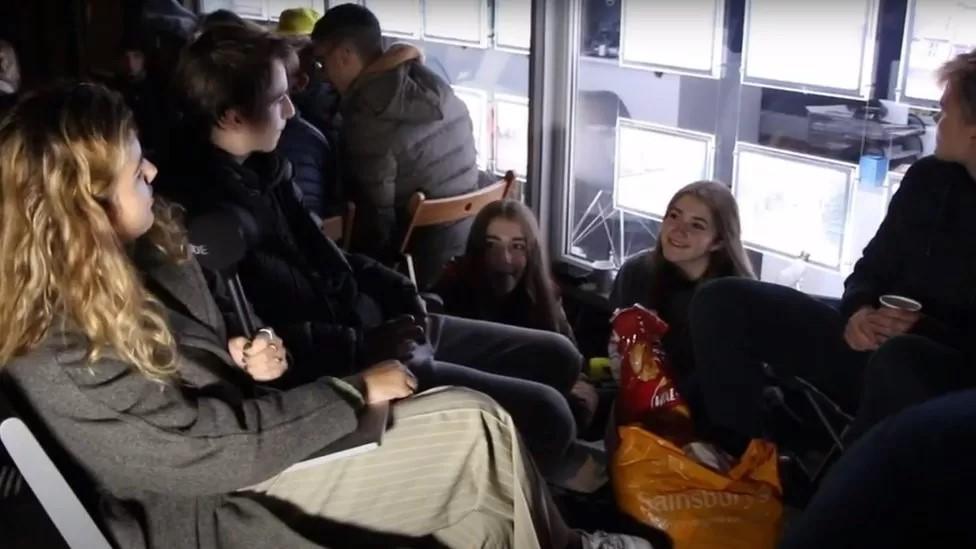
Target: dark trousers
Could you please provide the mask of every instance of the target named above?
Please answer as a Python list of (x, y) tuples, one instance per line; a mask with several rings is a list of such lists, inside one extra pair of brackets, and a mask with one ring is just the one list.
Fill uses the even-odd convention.
[(872, 354), (851, 350), (842, 337), (846, 321), (837, 310), (791, 288), (749, 280), (732, 278), (716, 280), (702, 287), (692, 301), (691, 328), (704, 411), (710, 423), (739, 439), (728, 448), (737, 451), (746, 439), (763, 437), (762, 389), (771, 383), (762, 367), (762, 362), (771, 365), (778, 376), (799, 376), (812, 383), (845, 409), (858, 412), (851, 433), (856, 436), (897, 411), (951, 391), (974, 385), (969, 369), (965, 368), (961, 353), (925, 338), (910, 335), (893, 338)]
[(867, 432), (834, 466), (809, 506), (788, 528), (780, 547), (786, 549), (858, 548), (915, 549), (926, 547), (976, 547), (976, 528), (973, 524), (973, 495), (976, 491), (976, 468), (973, 463), (976, 452), (976, 390), (956, 393), (919, 405), (889, 419)]
[(510, 414), (541, 471), (547, 473), (560, 462), (576, 435), (575, 421), (566, 398), (580, 373), (582, 358), (572, 342), (560, 334), (450, 316), (430, 315), (427, 334), (430, 345), (417, 349), (410, 367), (416, 373), (422, 389), (436, 386), (451, 385), (472, 388), (493, 398)]
[(716, 280), (700, 288), (692, 302), (690, 321), (696, 364), (704, 409), (709, 423), (740, 437), (742, 447), (747, 439), (763, 437), (763, 389), (771, 383), (762, 366), (763, 362), (771, 365), (779, 376), (800, 376), (811, 382), (847, 410), (854, 410), (860, 393), (860, 378), (869, 354), (852, 351), (843, 340), (844, 320), (837, 310), (791, 288), (749, 280), (728, 278)]
[(958, 351), (927, 338), (915, 335), (906, 335), (890, 339), (871, 355), (864, 376), (863, 392), (857, 414), (850, 430), (850, 438), (857, 438), (885, 419), (909, 407), (952, 392), (976, 386), (976, 378), (973, 368), (967, 366), (964, 356)]

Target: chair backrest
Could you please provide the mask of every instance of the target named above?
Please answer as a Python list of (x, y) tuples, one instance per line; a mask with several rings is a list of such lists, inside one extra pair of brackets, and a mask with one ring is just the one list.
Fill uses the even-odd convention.
[(521, 190), (519, 182), (516, 178), (515, 172), (511, 170), (507, 170), (501, 181), (506, 184), (504, 198), (509, 199), (518, 199)]
[(481, 189), (466, 194), (453, 197), (438, 199), (426, 199), (423, 193), (417, 192), (411, 197), (408, 208), (412, 213), (411, 220), (401, 244), (400, 253), (406, 253), (413, 232), (416, 228), (421, 227), (450, 223), (473, 217), (479, 213), (483, 207), (492, 202), (503, 199), (509, 185), (507, 181), (502, 180)]
[(19, 418), (14, 416), (8, 402), (0, 394), (0, 441), (28, 485), (63, 538), (72, 549), (111, 549), (111, 546), (62, 474), (25, 423)]
[(351, 244), (352, 230), (355, 217), (356, 207), (354, 203), (348, 202), (346, 205), (346, 212), (342, 215), (335, 216), (323, 219), (321, 229), (327, 237), (337, 242), (344, 250), (348, 250)]

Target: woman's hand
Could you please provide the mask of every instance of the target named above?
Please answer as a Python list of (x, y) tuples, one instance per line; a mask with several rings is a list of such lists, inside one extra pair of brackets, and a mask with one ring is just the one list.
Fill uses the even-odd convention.
[(287, 355), (283, 342), (270, 328), (261, 329), (252, 341), (242, 337), (231, 338), (228, 343), (228, 349), (236, 365), (244, 370), (256, 381), (262, 382), (276, 380), (288, 369)]
[(384, 402), (409, 397), (416, 391), (418, 383), (416, 378), (401, 362), (394, 360), (386, 360), (370, 367), (361, 374), (366, 390), (365, 400), (370, 404)]

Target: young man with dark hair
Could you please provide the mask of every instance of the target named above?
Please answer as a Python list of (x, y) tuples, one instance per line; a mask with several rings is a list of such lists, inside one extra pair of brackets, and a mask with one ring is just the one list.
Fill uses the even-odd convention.
[[(185, 152), (153, 185), (185, 206), (190, 219), (214, 209), (232, 207), (246, 213), (258, 230), (238, 270), (247, 296), (259, 316), (281, 334), (295, 359), (287, 375), (295, 382), (324, 375), (347, 375), (383, 359), (400, 359), (409, 364), (423, 387), (458, 385), (476, 389), (496, 399), (512, 414), (542, 470), (548, 472), (559, 463), (575, 435), (575, 424), (566, 399), (576, 379), (583, 359), (570, 341), (558, 334), (437, 315), (428, 315), (415, 287), (406, 277), (363, 256), (344, 254), (325, 237), (303, 208), (294, 184), (291, 165), (273, 153), (283, 128), (295, 110), (289, 98), (285, 64), (290, 52), (285, 40), (249, 28), (224, 26), (205, 33), (184, 52), (177, 75), (190, 132), (183, 141)], [(214, 290), (225, 311), (233, 311), (230, 299), (220, 299), (223, 293), (219, 287)]]
[[(946, 86), (938, 128), (935, 155), (915, 162), (906, 174), (882, 224), (845, 283), (845, 291), (839, 311), (790, 288), (746, 280), (721, 280), (701, 289), (693, 302), (691, 324), (697, 365), (701, 372), (706, 412), (713, 423), (725, 428), (730, 451), (740, 450), (747, 439), (761, 436), (762, 393), (767, 380), (760, 363), (770, 363), (779, 375), (798, 375), (813, 383), (848, 410), (858, 410), (849, 436), (855, 438), (889, 415), (943, 394), (976, 385), (976, 371), (972, 363), (976, 267), (976, 51), (959, 56), (942, 68), (941, 77)], [(884, 306), (881, 296), (894, 293), (920, 302), (921, 311)]]
[[(316, 54), (329, 80), (341, 95), (340, 112), (343, 120), (340, 155), (345, 188), (358, 204), (354, 248), (386, 262), (395, 261), (404, 229), (409, 220), (408, 201), (413, 192), (422, 191), (429, 198), (447, 198), (478, 189), (478, 173), (472, 123), (467, 109), (448, 84), (424, 65), (421, 52), (409, 44), (397, 44), (384, 52), (379, 21), (367, 8), (345, 3), (331, 9), (317, 22), (312, 34)], [(411, 252), (417, 263), (417, 282), (422, 289), (428, 287), (451, 258), (462, 254), (470, 222), (461, 222), (453, 225), (420, 230), (412, 236)]]

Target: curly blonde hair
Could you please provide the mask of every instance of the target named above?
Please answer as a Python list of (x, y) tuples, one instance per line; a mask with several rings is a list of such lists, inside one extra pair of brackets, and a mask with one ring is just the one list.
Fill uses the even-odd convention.
[[(176, 370), (175, 341), (166, 322), (163, 307), (144, 287), (140, 275), (113, 227), (110, 199), (122, 173), (136, 129), (132, 114), (118, 94), (94, 84), (77, 84), (40, 92), (24, 99), (0, 124), (0, 304), (0, 366), (29, 351), (42, 341), (55, 321), (64, 321), (88, 339), (88, 363), (94, 362), (108, 349), (149, 377), (158, 380), (168, 380)], [(188, 257), (185, 235), (172, 208), (157, 200), (154, 225), (144, 237), (165, 257), (180, 262)]]

